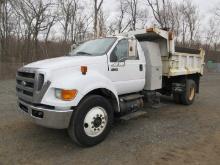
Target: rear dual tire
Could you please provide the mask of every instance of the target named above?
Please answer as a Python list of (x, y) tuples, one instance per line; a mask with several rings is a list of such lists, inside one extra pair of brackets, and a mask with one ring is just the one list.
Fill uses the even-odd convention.
[(87, 147), (96, 145), (97, 144), (103, 141), (109, 133), (110, 132), (113, 121), (113, 112), (112, 107), (108, 100), (101, 96), (95, 95), (90, 95), (85, 98), (75, 110), (73, 115), (72, 116), (70, 124), (68, 131), (69, 135), (73, 141), (77, 143), (78, 145)]
[(191, 80), (186, 80), (186, 87), (184, 92), (180, 94), (181, 93), (174, 93), (173, 96), (174, 101), (178, 104), (189, 105), (190, 105), (194, 102), (196, 94), (196, 85), (195, 81)]

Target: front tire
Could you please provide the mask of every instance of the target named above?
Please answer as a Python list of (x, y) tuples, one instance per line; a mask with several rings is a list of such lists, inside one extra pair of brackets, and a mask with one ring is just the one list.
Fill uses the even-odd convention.
[(87, 97), (86, 97), (80, 104), (75, 111), (72, 117), (70, 125), (68, 129), (68, 132), (72, 140), (73, 140), (78, 144), (82, 146), (92, 146), (97, 144), (101, 142), (105, 139), (109, 132), (110, 132), (113, 121), (113, 112), (112, 107), (108, 100), (101, 96), (97, 95), (91, 95)]

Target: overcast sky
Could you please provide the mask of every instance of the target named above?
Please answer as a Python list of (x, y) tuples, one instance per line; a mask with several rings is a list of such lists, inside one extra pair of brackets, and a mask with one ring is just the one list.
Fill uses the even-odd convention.
[[(220, 4), (220, 0), (191, 0), (201, 9), (199, 10), (203, 13), (210, 12), (209, 10), (214, 7), (218, 4)], [(119, 2), (116, 0), (104, 0), (104, 9), (107, 10), (112, 11), (110, 10), (114, 11), (118, 10), (116, 8), (117, 5), (115, 5)], [(177, 2), (180, 0), (172, 0)], [(144, 2), (146, 0), (140, 0)]]
[[(202, 20), (203, 22), (205, 17), (206, 19), (210, 14), (213, 9), (218, 5), (220, 5), (220, 0), (192, 0), (198, 7), (200, 11), (201, 22)], [(118, 9), (117, 10), (117, 5), (118, 1), (116, 0), (104, 0), (104, 5), (103, 3), (104, 10), (108, 13), (110, 14), (108, 15), (114, 15), (114, 13), (116, 13)], [(175, 2), (179, 2), (181, 0), (172, 0)], [(147, 0), (141, 0), (140, 1), (144, 2)]]
[[(216, 7), (219, 5), (220, 8), (220, 0), (191, 0), (195, 3), (194, 4), (198, 6), (200, 15), (200, 26), (201, 24), (200, 31), (202, 32), (204, 31), (207, 23), (208, 23), (208, 18), (213, 15), (211, 14), (215, 7)], [(119, 1), (117, 0), (104, 0), (103, 7), (105, 14), (107, 14), (108, 18), (107, 23), (110, 22), (115, 19), (116, 14), (117, 16)], [(152, 21), (150, 20), (152, 17), (153, 16), (149, 16), (147, 24), (151, 27)], [(56, 25), (56, 30), (54, 30), (54, 32), (60, 34), (59, 31), (63, 29), (61, 27), (58, 29)], [(145, 7), (145, 5), (147, 1), (145, 0), (140, 0), (141, 4), (143, 4), (142, 7)], [(86, 2), (88, 2), (88, 4), (92, 5), (93, 0), (91, 0)], [(175, 2), (180, 2), (180, 0), (172, 0)], [(203, 34), (205, 33), (201, 33), (201, 37), (203, 37)], [(94, 6), (91, 6), (91, 10), (92, 8)], [(148, 12), (151, 13), (151, 11)]]
[(220, 1), (218, 0), (191, 0), (194, 2), (199, 6), (200, 10), (203, 14), (207, 14), (210, 13), (211, 10), (218, 5), (220, 5)]

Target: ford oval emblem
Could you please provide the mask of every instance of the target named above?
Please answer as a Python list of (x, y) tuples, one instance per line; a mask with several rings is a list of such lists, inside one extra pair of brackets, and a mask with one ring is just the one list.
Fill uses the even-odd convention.
[(28, 84), (24, 81), (23, 81), (20, 83), (24, 86), (26, 86)]

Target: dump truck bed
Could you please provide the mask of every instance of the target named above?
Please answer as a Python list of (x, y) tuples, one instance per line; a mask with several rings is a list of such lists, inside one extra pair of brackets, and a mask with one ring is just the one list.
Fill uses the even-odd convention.
[(204, 64), (204, 59), (205, 53), (202, 49), (200, 50), (192, 50), (191, 52), (189, 51), (180, 51), (185, 49), (184, 48), (177, 48), (175, 49), (179, 51), (178, 52), (176, 51), (171, 55), (173, 56), (162, 56), (163, 77), (164, 76), (169, 76), (169, 77), (173, 76), (186, 75), (191, 74), (195, 74), (197, 73), (202, 75), (203, 74)]

